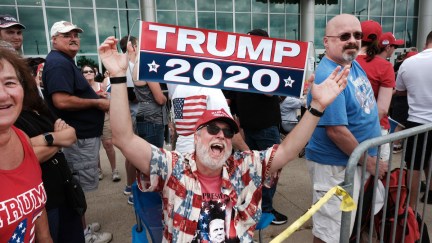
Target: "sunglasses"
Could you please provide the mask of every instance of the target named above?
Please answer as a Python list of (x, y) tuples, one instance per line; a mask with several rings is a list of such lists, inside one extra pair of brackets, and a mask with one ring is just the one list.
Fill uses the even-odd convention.
[(207, 132), (211, 135), (216, 135), (222, 130), (224, 137), (229, 138), (233, 138), (234, 134), (234, 132), (229, 128), (220, 128), (220, 127), (213, 124), (207, 124), (209, 125), (204, 125), (199, 127), (197, 130), (197, 131), (205, 127), (207, 128)]
[(81, 72), (84, 74), (90, 73), (94, 73), (94, 71), (90, 70), (86, 71), (88, 70)]
[(335, 36), (325, 36), (328, 37), (335, 37), (340, 39), (340, 41), (348, 41), (351, 37), (352, 36), (353, 36), (355, 40), (361, 40), (363, 36), (363, 33), (361, 32), (356, 32), (352, 33), (343, 33), (339, 35)]

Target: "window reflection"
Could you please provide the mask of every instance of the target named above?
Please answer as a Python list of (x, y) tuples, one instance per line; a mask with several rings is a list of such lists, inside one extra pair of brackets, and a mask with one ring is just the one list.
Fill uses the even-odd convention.
[[(9, 5), (15, 5), (15, 1), (13, 0), (2, 0), (2, 3), (0, 4)], [(5, 12), (3, 10), (2, 8), (2, 12)]]
[(236, 27), (235, 32), (240, 33), (246, 33), (250, 30), (252, 29), (251, 18), (251, 14), (249, 13), (236, 13), (235, 18)]
[(45, 0), (45, 5), (48, 6), (58, 6), (65, 7), (69, 6), (68, 0)]
[(257, 29), (257, 28), (261, 29), (268, 30), (268, 18), (267, 14), (258, 14), (256, 13), (252, 15), (252, 29)]
[(236, 12), (250, 12), (251, 10), (251, 1), (249, 0), (235, 0), (235, 6)]
[(393, 17), (383, 17), (382, 19), (382, 23), (381, 23), (383, 31), (384, 32), (393, 32)]
[(171, 11), (157, 11), (157, 22), (161, 23), (170, 24), (176, 25), (177, 24), (176, 19), (176, 13)]
[(37, 5), (35, 6), (39, 5), (39, 6), (41, 5), (41, 1), (27, 0), (17, 0), (17, 4), (20, 5), (29, 5), (33, 6)]
[(178, 25), (183, 26), (196, 27), (195, 15), (194, 12), (178, 12)]
[(99, 39), (102, 40), (109, 36), (114, 36), (114, 25), (116, 28), (116, 34), (117, 38), (122, 36), (119, 32), (117, 28), (119, 27), (117, 16), (117, 11), (115, 10), (97, 10), (98, 25)]
[(219, 30), (231, 32), (233, 32), (233, 14), (231, 13), (218, 13), (216, 14), (217, 22), (217, 28), (215, 29)]
[(285, 39), (285, 16), (281, 14), (271, 14), (270, 17), (270, 23), (269, 36), (275, 38), (281, 38)]
[(21, 7), (17, 10), (19, 10), (19, 16), (26, 16), (25, 21), (21, 22), (27, 27), (23, 32), (23, 55), (43, 55), (48, 52), (47, 45), (45, 33), (44, 29), (44, 25), (42, 9), (41, 7), (36, 8), (32, 7)]
[(216, 11), (227, 11), (232, 12), (233, 10), (233, 5), (232, 0), (217, 0), (216, 3)]
[[(117, 0), (96, 0), (96, 7), (99, 8), (116, 8), (117, 6)], [(128, 4), (129, 6), (129, 3)]]
[[(138, 10), (128, 10), (129, 14), (129, 32), (133, 35), (137, 37), (139, 34), (139, 23), (138, 19), (140, 18), (140, 14)], [(124, 36), (128, 34), (128, 30), (127, 25), (128, 27), (127, 19), (126, 10), (121, 10), (119, 15), (120, 17), (120, 25), (119, 32), (120, 36)]]
[(298, 40), (299, 38), (299, 16), (297, 15), (286, 15), (286, 21), (285, 38), (287, 39), (294, 40)]
[(90, 9), (72, 9), (72, 15), (73, 23), (78, 26), (84, 30), (84, 33), (81, 34), (81, 42), (80, 53), (97, 53), (96, 36), (96, 27), (94, 23), (94, 21), (89, 21), (88, 15), (89, 16), (93, 16), (93, 11)]
[(197, 4), (198, 11), (215, 11), (215, 6), (214, 1), (198, 1)]
[(176, 5), (174, 0), (156, 0), (156, 9), (161, 10), (175, 10)]
[[(300, 1), (234, 0), (155, 0), (156, 12), (156, 21), (162, 23), (244, 33), (254, 28), (267, 29), (271, 37), (291, 39), (300, 39)], [(82, 51), (79, 55), (93, 56), (97, 59), (97, 34), (101, 42), (105, 37), (113, 35), (115, 30), (117, 38), (128, 34), (128, 21), (130, 33), (138, 37), (138, 26), (131, 28), (135, 20), (140, 17), (139, 0), (50, 0), (45, 0), (48, 32), (54, 22), (62, 20), (71, 21), (84, 29), (83, 37), (81, 41)], [(360, 20), (372, 19), (381, 23), (384, 31), (390, 31), (395, 33), (396, 37), (405, 39), (407, 46), (416, 44), (417, 19), (415, 6), (418, 6), (418, 0), (375, 0), (371, 1), (351, 0), (338, 0), (326, 5), (320, 1), (316, 0), (315, 11), (315, 28), (314, 32), (316, 48), (323, 49), (322, 39), (327, 21), (336, 14), (343, 13), (355, 14)], [(7, 13), (19, 17), (20, 21), (28, 27), (24, 32), (23, 54), (28, 55), (38, 55), (38, 49), (41, 56), (45, 55), (49, 52), (50, 40), (44, 32), (45, 28), (43, 18), (43, 13), (40, 0), (0, 0), (0, 7), (3, 13)], [(93, 1), (96, 3), (96, 15), (92, 5)], [(98, 19), (96, 28), (94, 18)], [(18, 4), (18, 11), (14, 5)]]
[(77, 1), (70, 1), (71, 7), (92, 7), (93, 5), (92, 0), (81, 0)]
[(198, 12), (198, 26), (199, 28), (212, 29), (216, 29), (215, 22), (215, 15), (214, 13), (204, 12)]
[(68, 9), (62, 8), (47, 8), (46, 11), (47, 16), (48, 30), (50, 30), (52, 26), (55, 22), (63, 20), (68, 21), (70, 21), (70, 17)]

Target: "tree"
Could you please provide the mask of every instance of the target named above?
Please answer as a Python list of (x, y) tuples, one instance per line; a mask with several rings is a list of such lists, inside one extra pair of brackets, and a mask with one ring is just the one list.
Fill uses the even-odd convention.
[(77, 62), (77, 66), (79, 67), (83, 67), (84, 65), (88, 65), (94, 67), (98, 67), (98, 64), (92, 59), (88, 58), (85, 56), (79, 56)]

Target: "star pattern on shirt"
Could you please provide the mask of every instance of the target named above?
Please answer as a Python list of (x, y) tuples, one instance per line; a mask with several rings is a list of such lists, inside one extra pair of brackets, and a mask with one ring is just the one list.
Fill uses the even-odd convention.
[(149, 72), (153, 72), (153, 71), (157, 73), (158, 70), (157, 69), (161, 66), (159, 65), (153, 60), (152, 63), (148, 63), (147, 65), (149, 66)]
[(292, 79), (290, 75), (287, 79), (284, 79), (285, 85), (284, 87), (287, 87), (288, 86), (292, 88), (292, 86), (295, 81), (295, 80)]

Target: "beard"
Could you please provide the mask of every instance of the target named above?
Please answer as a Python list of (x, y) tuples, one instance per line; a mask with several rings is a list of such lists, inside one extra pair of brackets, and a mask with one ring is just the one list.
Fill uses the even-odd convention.
[(225, 151), (223, 155), (220, 159), (212, 158), (208, 152), (208, 147), (207, 147), (202, 143), (200, 138), (198, 138), (195, 150), (196, 150), (196, 155), (200, 160), (203, 165), (212, 170), (216, 170), (222, 168), (223, 165), (231, 155), (231, 151), (227, 149), (227, 145), (225, 141), (223, 141), (219, 142), (224, 144), (224, 151)]
[[(343, 48), (343, 55), (342, 55), (344, 60), (350, 62), (354, 61), (356, 58), (360, 49), (360, 47), (358, 45), (354, 44), (349, 44)], [(357, 52), (352, 52), (352, 49), (355, 49), (356, 51)], [(349, 48), (349, 52), (348, 53), (344, 51), (348, 50)]]

